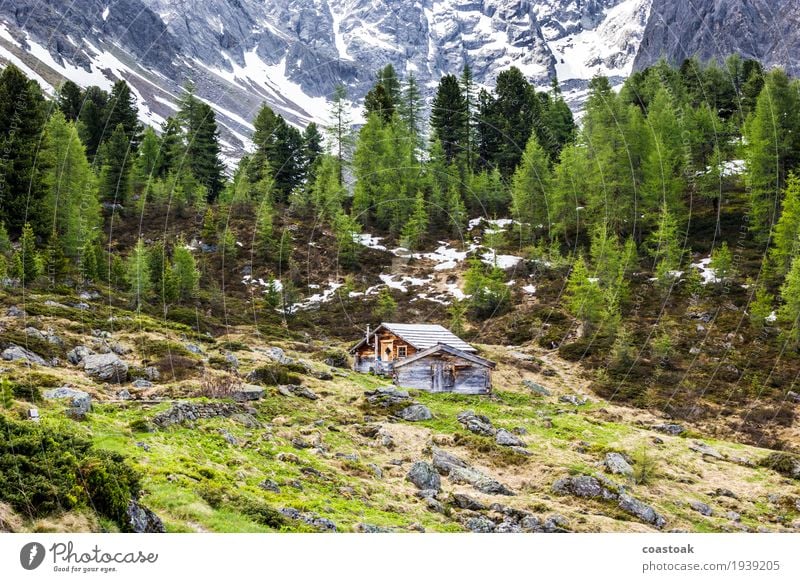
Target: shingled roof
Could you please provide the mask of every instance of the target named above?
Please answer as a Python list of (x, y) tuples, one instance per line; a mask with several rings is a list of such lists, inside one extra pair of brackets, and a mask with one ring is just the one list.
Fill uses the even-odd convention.
[[(476, 349), (442, 326), (434, 324), (413, 324), (391, 323), (381, 323), (370, 335), (370, 340), (376, 332), (384, 329), (396, 335), (418, 350), (425, 350), (440, 344), (448, 345), (463, 352), (476, 353)], [(350, 350), (353, 351), (362, 346), (369, 338), (364, 338)]]

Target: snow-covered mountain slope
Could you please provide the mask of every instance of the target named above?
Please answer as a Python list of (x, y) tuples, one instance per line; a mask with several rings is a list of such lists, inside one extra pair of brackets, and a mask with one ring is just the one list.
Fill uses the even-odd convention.
[(647, 21), (651, 0), (270, 0), (75, 0), (67, 5), (57, 0), (0, 2), (0, 59), (23, 65), (51, 88), (67, 77), (81, 84), (109, 85), (115, 78), (125, 78), (135, 89), (145, 121), (156, 124), (173, 112), (184, 81), (194, 80), (199, 94), (216, 108), (224, 129), (224, 138), (232, 149), (246, 147), (250, 121), (263, 101), (297, 124), (326, 120), (326, 100), (341, 81), (355, 102), (365, 95), (377, 69), (390, 62), (401, 72), (414, 72), (429, 97), (442, 74), (458, 72), (468, 62), (478, 83), (492, 87), (498, 72), (513, 65), (521, 69), (533, 82), (545, 88), (557, 74), (569, 97), (578, 103), (588, 79), (599, 72), (622, 80), (630, 71)]

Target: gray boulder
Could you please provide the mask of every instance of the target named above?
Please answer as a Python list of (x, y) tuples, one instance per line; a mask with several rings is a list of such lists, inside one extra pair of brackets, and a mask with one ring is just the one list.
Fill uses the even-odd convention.
[(536, 394), (543, 396), (550, 396), (551, 392), (543, 386), (537, 383), (530, 380), (523, 380), (523, 385)]
[(457, 420), (468, 430), (476, 434), (484, 436), (494, 436), (496, 431), (488, 417), (481, 415), (477, 415), (473, 410), (468, 410), (462, 412), (457, 415)]
[(607, 500), (613, 500), (618, 498), (618, 493), (606, 487), (596, 478), (592, 476), (583, 475), (567, 477), (560, 479), (553, 484), (552, 488), (555, 493), (562, 495), (571, 495), (583, 498), (599, 498)]
[(365, 392), (365, 398), (369, 404), (386, 408), (390, 408), (402, 404), (404, 404), (410, 400), (409, 393), (406, 391), (398, 389), (393, 386), (387, 386), (385, 387), (379, 387), (374, 390)]
[(413, 404), (404, 408), (397, 413), (397, 416), (406, 421), (414, 422), (428, 420), (433, 418), (431, 411), (425, 406), (421, 404)]
[(162, 521), (156, 514), (146, 507), (140, 504), (136, 500), (131, 500), (128, 505), (127, 513), (128, 528), (134, 533), (167, 533)]
[(652, 507), (624, 493), (619, 497), (619, 508), (644, 522), (654, 526), (659, 529), (663, 528), (666, 524), (666, 519), (655, 511)]
[(633, 468), (621, 454), (612, 452), (606, 454), (604, 464), (607, 470), (613, 474), (628, 476), (633, 476)]
[(280, 493), (280, 488), (278, 484), (274, 481), (269, 479), (265, 479), (265, 480), (259, 483), (259, 487), (264, 490), (273, 492)]
[(260, 400), (263, 396), (265, 389), (259, 386), (251, 384), (244, 384), (232, 391), (231, 396), (234, 400), (240, 402)]
[(489, 519), (483, 516), (478, 516), (476, 517), (471, 517), (466, 520), (464, 524), (468, 530), (474, 533), (494, 533), (496, 525)]
[(108, 353), (106, 354), (94, 354), (86, 356), (83, 361), (84, 371), (90, 376), (98, 380), (115, 383), (121, 383), (127, 380), (128, 365), (114, 353)]
[(439, 491), (441, 488), (441, 482), (440, 477), (435, 468), (430, 464), (424, 461), (418, 461), (413, 464), (406, 477), (410, 481), (420, 490), (430, 490)]
[(701, 454), (705, 457), (711, 457), (717, 459), (724, 459), (724, 456), (711, 446), (699, 441), (694, 441), (689, 445), (689, 449), (693, 451)]
[(441, 449), (434, 447), (432, 452), (433, 454), (433, 465), (440, 474), (447, 476), (453, 469), (462, 468), (467, 468), (469, 465), (464, 461), (458, 457)]
[(319, 396), (315, 392), (309, 388), (305, 386), (299, 385), (289, 385), (285, 387), (289, 390), (289, 392), (293, 395), (311, 400), (318, 400)]
[(14, 344), (12, 344), (2, 352), (2, 358), (7, 361), (23, 361), (30, 365), (30, 364), (34, 364), (42, 366), (47, 366), (51, 365), (40, 356), (33, 352)]
[(15, 305), (13, 305), (7, 309), (6, 314), (9, 317), (26, 317), (26, 312), (22, 309)]
[(293, 359), (287, 356), (284, 351), (280, 348), (276, 347), (270, 347), (264, 352), (268, 357), (274, 361), (280, 364), (287, 365), (293, 363)]
[(698, 501), (692, 501), (688, 504), (693, 510), (705, 516), (712, 516), (713, 512), (712, 508), (708, 504)]
[(138, 389), (145, 389), (150, 388), (154, 385), (150, 381), (142, 378), (138, 378), (132, 382), (131, 387)]
[(499, 429), (496, 434), (495, 440), (498, 445), (514, 447), (520, 447), (524, 448), (528, 445), (518, 437), (512, 433), (504, 429)]
[(70, 409), (68, 412), (71, 416), (81, 417), (90, 412), (92, 399), (90, 395), (83, 391), (72, 388), (68, 386), (63, 386), (52, 390), (48, 390), (43, 393), (43, 396), (48, 399), (70, 399)]
[(462, 509), (477, 511), (482, 511), (486, 509), (486, 506), (478, 500), (472, 497), (462, 493), (452, 493), (451, 500), (452, 504)]
[(656, 431), (675, 436), (677, 436), (687, 431), (682, 425), (669, 423), (655, 424), (651, 428)]
[(580, 406), (584, 405), (588, 402), (588, 398), (579, 396), (577, 395), (571, 394), (569, 395), (563, 395), (559, 397), (559, 401), (562, 402), (571, 404), (575, 406)]
[(67, 353), (67, 359), (71, 365), (77, 365), (81, 363), (85, 358), (87, 356), (94, 354), (94, 353), (91, 349), (84, 345), (80, 345), (75, 347)]
[(145, 377), (149, 381), (154, 382), (160, 380), (160, 371), (154, 366), (149, 366), (144, 368), (143, 372)]

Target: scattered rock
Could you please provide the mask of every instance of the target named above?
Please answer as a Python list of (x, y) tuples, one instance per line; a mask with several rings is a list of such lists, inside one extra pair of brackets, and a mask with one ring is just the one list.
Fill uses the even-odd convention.
[(724, 497), (728, 497), (734, 499), (738, 499), (737, 495), (729, 489), (720, 487), (715, 489), (713, 495), (718, 496)]
[(477, 490), (487, 494), (496, 495), (514, 495), (514, 492), (504, 485), (494, 479), (471, 467), (463, 460), (438, 448), (433, 448), (433, 465), (439, 473), (448, 477), (452, 482), (457, 484), (462, 483), (470, 484)]
[(372, 470), (376, 478), (381, 479), (383, 478), (383, 472), (382, 470), (377, 464), (373, 463), (369, 463), (367, 466)]
[(154, 384), (148, 380), (142, 378), (138, 378), (132, 382), (131, 387), (138, 389), (144, 389), (151, 388)]
[(563, 395), (559, 397), (559, 401), (572, 404), (576, 406), (580, 406), (585, 405), (588, 401), (588, 397), (581, 397), (577, 395)]
[(713, 511), (711, 507), (705, 503), (698, 501), (692, 501), (688, 504), (693, 510), (705, 516), (713, 516)]
[(412, 482), (418, 489), (425, 490), (433, 490), (438, 492), (441, 488), (441, 482), (440, 477), (435, 468), (429, 463), (422, 461), (418, 461), (413, 464), (406, 477), (406, 479)]
[(133, 397), (132, 396), (129, 390), (125, 389), (118, 391), (116, 395), (118, 399), (123, 400), (129, 400)]
[(204, 351), (198, 345), (191, 343), (186, 343), (185, 346), (186, 350), (193, 354), (202, 355), (204, 354)]
[(53, 390), (48, 390), (43, 393), (43, 396), (48, 399), (70, 399), (70, 408), (67, 412), (68, 415), (77, 418), (83, 418), (87, 413), (91, 411), (92, 401), (91, 396), (87, 393), (83, 391), (74, 389), (68, 386), (63, 386)]
[(225, 441), (234, 446), (238, 446), (239, 442), (237, 438), (228, 431), (224, 429), (219, 429), (218, 431)]
[(290, 385), (286, 387), (293, 395), (309, 399), (310, 400), (318, 400), (319, 396), (315, 392), (309, 388), (305, 386), (299, 385)]
[(304, 439), (300, 437), (295, 437), (290, 440), (292, 445), (295, 449), (305, 449), (312, 448), (313, 445)]
[(126, 514), (130, 531), (134, 533), (167, 533), (162, 521), (156, 514), (146, 507), (134, 500), (130, 500), (128, 506)]
[(562, 495), (571, 495), (583, 498), (601, 498), (607, 500), (613, 500), (618, 498), (618, 493), (606, 487), (595, 477), (584, 475), (565, 477), (558, 480), (553, 484), (552, 489), (554, 493)]
[(728, 511), (726, 514), (726, 518), (732, 521), (736, 522), (740, 522), (741, 520), (741, 515), (738, 513), (734, 511)]
[(261, 423), (251, 414), (247, 413), (236, 413), (230, 417), (233, 421), (247, 428), (255, 429), (262, 427)]
[(34, 364), (42, 366), (50, 366), (50, 364), (41, 357), (33, 352), (14, 344), (12, 344), (2, 352), (2, 358), (7, 361), (24, 361), (28, 364)]
[(259, 487), (264, 490), (273, 492), (278, 493), (281, 491), (279, 485), (274, 481), (269, 479), (265, 479), (265, 480), (259, 483)]
[(465, 522), (464, 525), (469, 531), (476, 533), (493, 533), (495, 530), (495, 523), (483, 516), (469, 517)]
[(468, 430), (476, 434), (484, 436), (494, 436), (496, 431), (488, 417), (481, 415), (477, 415), (473, 410), (469, 410), (461, 412), (457, 416), (457, 420)]
[(693, 451), (702, 454), (705, 458), (706, 456), (718, 459), (724, 459), (724, 456), (712, 447), (706, 444), (699, 441), (694, 441), (689, 445), (689, 449)]
[(633, 475), (633, 469), (627, 461), (620, 453), (611, 452), (606, 454), (604, 462), (605, 466), (610, 473), (620, 475), (629, 476)]
[(204, 419), (219, 417), (228, 417), (245, 412), (241, 405), (237, 404), (217, 402), (201, 403), (178, 402), (168, 410), (154, 416), (152, 420), (153, 424), (160, 428), (165, 428), (172, 425)]
[(225, 360), (227, 365), (229, 369), (234, 371), (238, 370), (239, 366), (239, 362), (237, 357), (234, 353), (227, 351), (224, 355)]
[(788, 391), (787, 394), (787, 399), (791, 402), (796, 403), (800, 403), (800, 394), (797, 393), (793, 391)]
[(392, 533), (394, 530), (390, 528), (387, 528), (371, 524), (361, 523), (356, 523), (353, 530), (357, 533)]
[(365, 396), (368, 403), (385, 408), (391, 408), (398, 405), (404, 404), (410, 399), (408, 391), (400, 390), (392, 386), (386, 387), (379, 387), (372, 391), (366, 391)]
[(280, 348), (276, 347), (270, 347), (265, 350), (265, 355), (274, 361), (280, 364), (285, 365), (291, 364), (294, 360), (286, 355), (284, 351)]
[(125, 382), (127, 378), (128, 365), (123, 361), (114, 353), (106, 354), (93, 354), (85, 356), (83, 360), (84, 371), (90, 376), (99, 380), (108, 382), (119, 383)]
[(425, 497), (424, 499), (428, 510), (431, 511), (442, 514), (445, 514), (446, 512), (445, 508), (441, 502), (432, 497)]
[(523, 380), (522, 383), (525, 387), (535, 394), (542, 396), (550, 396), (551, 392), (546, 388), (540, 384), (538, 384), (532, 380)]
[(9, 317), (27, 317), (27, 313), (22, 309), (15, 305), (13, 305), (7, 309), (6, 314)]
[(675, 436), (677, 436), (686, 432), (686, 428), (681, 425), (677, 424), (663, 423), (665, 424), (657, 424), (652, 426), (651, 428), (656, 431)]
[(486, 509), (486, 506), (482, 503), (474, 498), (462, 493), (452, 493), (451, 500), (452, 504), (462, 509), (477, 511), (482, 511)]
[(88, 356), (94, 354), (94, 353), (91, 349), (84, 345), (79, 345), (70, 350), (67, 354), (67, 359), (69, 363), (73, 365), (77, 365), (81, 363), (87, 355)]
[(155, 366), (149, 366), (144, 368), (143, 372), (145, 377), (148, 381), (153, 382), (160, 380), (160, 371)]
[(431, 411), (425, 406), (421, 404), (413, 404), (401, 410), (396, 415), (406, 421), (414, 422), (428, 420), (433, 418)]
[(304, 513), (294, 508), (289, 507), (287, 508), (282, 508), (278, 511), (286, 517), (293, 520), (301, 521), (321, 531), (335, 532), (337, 531), (337, 527), (334, 522), (329, 519), (321, 517), (314, 513), (309, 512)]
[(527, 446), (525, 442), (510, 432), (504, 429), (499, 429), (496, 434), (495, 440), (498, 445), (523, 448)]
[(231, 393), (231, 397), (238, 402), (256, 401), (261, 399), (265, 391), (263, 387), (251, 384), (244, 384), (236, 388)]
[(661, 530), (666, 524), (666, 519), (658, 513), (650, 506), (624, 493), (619, 496), (619, 508), (636, 517), (644, 522), (652, 525)]

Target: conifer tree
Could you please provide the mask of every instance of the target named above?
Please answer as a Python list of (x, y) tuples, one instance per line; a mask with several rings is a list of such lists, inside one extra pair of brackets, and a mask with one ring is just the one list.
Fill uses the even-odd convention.
[(46, 119), (44, 99), (38, 84), (30, 80), (14, 65), (10, 63), (0, 73), (0, 150), (0, 221), (4, 222), (12, 236), (19, 236), (24, 223), (29, 222), (38, 236), (45, 237), (50, 233), (49, 217), (42, 207), (45, 188), (42, 175), (44, 169), (42, 161), (37, 159), (37, 152)]
[(461, 90), (458, 79), (452, 75), (446, 75), (440, 80), (432, 106), (430, 120), (433, 135), (441, 143), (447, 162), (452, 162), (466, 148), (468, 131), (468, 114), (467, 103)]
[(449, 219), (450, 229), (454, 237), (459, 238), (464, 237), (466, 230), (468, 215), (460, 191), (455, 187), (451, 187), (448, 192), (447, 199), (447, 212)]
[(23, 227), (21, 236), (19, 242), (19, 248), (15, 254), (14, 260), (15, 274), (20, 280), (22, 287), (25, 288), (33, 284), (38, 276), (41, 274), (41, 265), (36, 248), (36, 241), (34, 232), (30, 224), (26, 223)]
[(140, 310), (143, 304), (146, 304), (152, 291), (151, 274), (149, 262), (149, 253), (141, 236), (129, 255), (125, 271), (127, 284), (130, 290), (132, 301), (135, 309)]
[(81, 136), (86, 148), (87, 156), (94, 164), (94, 159), (103, 141), (108, 138), (115, 127), (107, 127), (107, 107), (109, 99), (108, 93), (96, 86), (91, 86), (86, 88), (83, 95), (83, 103), (79, 115)]
[(129, 199), (131, 187), (130, 177), (133, 160), (128, 140), (122, 125), (118, 125), (114, 130), (109, 139), (101, 145), (98, 156), (101, 161), (101, 167), (99, 179), (99, 194), (101, 199), (113, 203), (125, 205)]
[(532, 133), (525, 148), (520, 165), (514, 175), (512, 185), (512, 200), (511, 211), (513, 218), (521, 224), (521, 230), (524, 239), (528, 240), (536, 229), (541, 225), (548, 231), (551, 225), (549, 204), (548, 204), (550, 176), (548, 157), (534, 133)]
[(67, 122), (61, 111), (56, 111), (50, 118), (46, 125), (41, 157), (45, 162), (46, 171), (43, 178), (48, 193), (43, 205), (50, 218), (53, 234), (57, 237), (62, 248), (61, 253), (70, 260), (77, 259), (86, 242), (97, 236), (101, 222), (100, 208), (95, 178), (85, 154), (85, 150), (74, 123)]
[(397, 303), (392, 296), (387, 286), (382, 288), (379, 292), (371, 314), (378, 320), (388, 320), (392, 318), (397, 309)]
[(758, 98), (754, 112), (745, 125), (747, 177), (750, 192), (749, 223), (754, 237), (761, 242), (766, 241), (778, 217), (779, 194), (784, 186), (788, 170), (800, 163), (800, 94), (790, 82), (785, 72), (774, 68), (766, 77), (765, 84)]
[(347, 93), (343, 84), (337, 84), (332, 99), (332, 104), (329, 116), (330, 122), (327, 131), (331, 145), (331, 152), (337, 157), (339, 172), (339, 183), (343, 184), (344, 169), (348, 166), (353, 149), (354, 141), (348, 109)]
[(176, 282), (177, 292), (178, 298), (182, 301), (187, 301), (195, 298), (199, 290), (199, 286), (200, 274), (195, 259), (190, 250), (186, 248), (185, 240), (179, 238), (173, 251), (171, 270)]
[(418, 147), (422, 144), (419, 142), (424, 108), (423, 99), (415, 76), (412, 71), (409, 72), (402, 90), (402, 95), (398, 110), (401, 118), (406, 125), (409, 134), (415, 138), (416, 144)]
[(792, 261), (790, 269), (783, 284), (780, 289), (780, 296), (782, 304), (777, 313), (778, 319), (782, 324), (788, 341), (792, 347), (796, 348), (800, 343), (800, 257), (795, 257)]
[(135, 99), (128, 84), (125, 80), (118, 80), (113, 85), (106, 108), (106, 128), (115, 128), (121, 125), (132, 151), (137, 151), (141, 130), (141, 125), (138, 119), (138, 112)]
[(567, 310), (583, 324), (584, 336), (594, 331), (603, 319), (604, 301), (603, 293), (596, 280), (589, 277), (589, 272), (583, 257), (579, 256), (576, 260), (571, 271), (567, 284), (566, 293)]
[(57, 98), (57, 105), (67, 121), (77, 121), (80, 114), (83, 101), (83, 97), (81, 89), (77, 84), (70, 80), (66, 80), (58, 89)]
[(419, 249), (427, 232), (428, 224), (428, 217), (424, 195), (422, 191), (418, 191), (415, 198), (414, 207), (411, 216), (405, 224), (402, 231), (402, 244), (412, 250)]
[(337, 262), (341, 265), (347, 268), (355, 268), (358, 264), (360, 252), (362, 247), (357, 241), (358, 234), (360, 233), (360, 224), (351, 216), (340, 210), (333, 219), (333, 229), (337, 245)]
[(800, 251), (800, 178), (792, 172), (788, 178), (784, 191), (780, 217), (775, 228), (773, 246), (769, 254), (771, 268), (775, 275), (782, 277), (788, 272), (792, 259), (797, 256)]
[(224, 167), (220, 159), (219, 134), (214, 111), (208, 104), (202, 101), (195, 95), (193, 85), (189, 84), (185, 88), (185, 92), (180, 100), (178, 117), (182, 122), (186, 136), (186, 162), (193, 175), (206, 189), (208, 201), (213, 202), (217, 198), (223, 187), (224, 183), (223, 171)]

